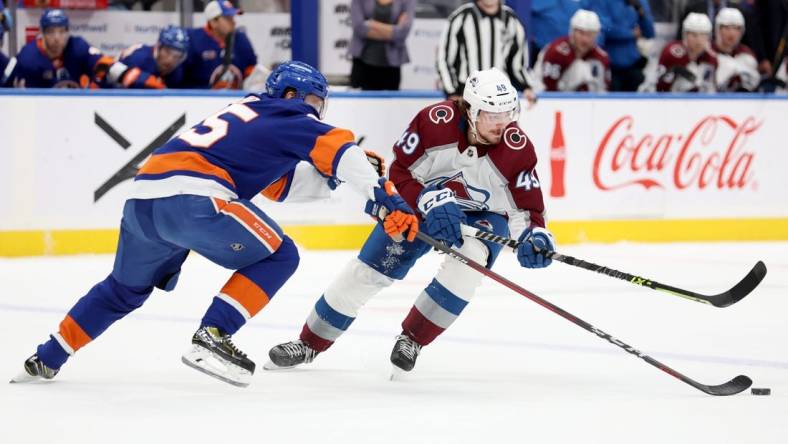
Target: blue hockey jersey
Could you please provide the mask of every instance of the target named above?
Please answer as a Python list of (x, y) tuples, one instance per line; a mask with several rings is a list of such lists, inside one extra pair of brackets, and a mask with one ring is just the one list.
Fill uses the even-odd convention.
[[(207, 26), (202, 28), (193, 28), (188, 30), (190, 41), (189, 55), (184, 63), (185, 81), (185, 88), (204, 89), (241, 89), (242, 80), (250, 75), (257, 63), (257, 57), (248, 38), (245, 33), (236, 30), (231, 65), (223, 76), (222, 60), (224, 52), (224, 42), (214, 35)], [(217, 79), (221, 74), (223, 79)]]
[[(263, 95), (252, 94), (222, 110), (174, 138), (156, 150), (138, 172), (131, 197), (145, 199), (187, 194), (215, 197), (223, 200), (250, 199), (261, 192), (271, 199), (281, 201), (286, 198), (293, 185), (298, 165), (311, 164), (310, 168), (321, 181), (324, 188), (328, 187), (326, 178), (335, 178), (339, 162), (346, 150), (356, 144), (352, 131), (333, 127), (318, 120), (314, 108), (300, 100), (273, 99)], [(376, 175), (367, 163), (366, 168), (370, 170), (372, 185), (376, 180)]]
[(184, 75), (182, 63), (167, 75), (163, 76), (159, 73), (155, 57), (155, 46), (137, 44), (130, 47), (121, 54), (119, 61), (135, 71), (130, 72), (124, 79), (124, 83), (130, 88), (149, 88), (158, 89), (163, 87), (170, 88), (182, 88)]
[(33, 88), (84, 88), (95, 86), (95, 69), (100, 61), (109, 65), (113, 62), (105, 56), (96, 48), (90, 46), (83, 38), (76, 36), (70, 36), (61, 57), (51, 60), (44, 51), (43, 40), (39, 35), (37, 39), (25, 45), (19, 53), (9, 64), (10, 71), (5, 80), (5, 86), (11, 86)]

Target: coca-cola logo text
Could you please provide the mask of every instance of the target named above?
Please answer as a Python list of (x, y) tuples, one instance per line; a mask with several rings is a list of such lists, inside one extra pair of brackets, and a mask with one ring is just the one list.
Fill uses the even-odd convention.
[(654, 187), (665, 188), (671, 183), (678, 190), (692, 188), (741, 189), (753, 183), (753, 165), (755, 153), (746, 147), (749, 137), (759, 129), (762, 123), (749, 116), (740, 122), (723, 115), (710, 115), (699, 120), (687, 134), (671, 133), (656, 135), (649, 133), (638, 134), (634, 129), (634, 118), (629, 114), (615, 121), (601, 140), (594, 159), (593, 178), (595, 184), (600, 190), (610, 191), (638, 184), (648, 189)]

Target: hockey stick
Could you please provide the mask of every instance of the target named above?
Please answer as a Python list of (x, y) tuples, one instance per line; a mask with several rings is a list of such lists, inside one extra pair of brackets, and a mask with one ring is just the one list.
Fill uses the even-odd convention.
[(682, 374), (651, 357), (617, 339), (579, 318), (523, 288), (454, 250), (435, 240), (422, 232), (418, 232), (416, 238), (486, 276), (500, 283), (508, 288), (555, 313), (586, 330), (638, 357), (668, 374), (697, 389), (711, 395), (724, 396), (740, 393), (751, 386), (752, 380), (744, 375), (740, 375), (725, 383), (718, 385), (708, 385), (702, 384)]
[(211, 85), (212, 88), (221, 81), (222, 77), (226, 74), (230, 67), (232, 63), (232, 59), (234, 51), (235, 31), (228, 33), (225, 39), (224, 51), (222, 61), (222, 68), (220, 72), (216, 77)]
[[(741, 300), (756, 288), (766, 275), (767, 271), (766, 266), (762, 261), (758, 261), (755, 265), (743, 279), (727, 291), (714, 295), (705, 295), (691, 291), (667, 285), (645, 278), (592, 263), (570, 256), (551, 251), (546, 252), (537, 250), (543, 255), (557, 261), (626, 281), (639, 286), (643, 286), (694, 301), (711, 305), (722, 308), (729, 306)], [(513, 239), (503, 237), (465, 225), (462, 225), (462, 231), (463, 235), (488, 241), (516, 249), (521, 243)]]

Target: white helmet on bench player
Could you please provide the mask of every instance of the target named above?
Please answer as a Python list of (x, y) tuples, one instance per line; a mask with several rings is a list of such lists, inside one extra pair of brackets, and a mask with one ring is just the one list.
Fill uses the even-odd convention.
[(520, 104), (519, 92), (514, 88), (509, 79), (504, 73), (496, 68), (473, 72), (466, 82), (463, 94), (463, 99), (468, 105), (468, 120), (473, 136), (477, 139), (476, 124), (481, 111), (494, 114), (506, 113), (507, 122), (515, 121), (519, 118)]

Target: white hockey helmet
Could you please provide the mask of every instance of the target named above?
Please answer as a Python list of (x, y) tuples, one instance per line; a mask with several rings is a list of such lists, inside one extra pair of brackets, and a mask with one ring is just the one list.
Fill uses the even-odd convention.
[(700, 13), (689, 13), (684, 20), (682, 25), (683, 27), (683, 32), (691, 32), (703, 34), (711, 34), (712, 26), (710, 19), (706, 14)]
[(518, 91), (514, 88), (506, 74), (494, 67), (489, 69), (473, 72), (466, 82), (463, 94), (463, 100), (468, 104), (469, 124), (474, 134), (476, 130), (476, 122), (481, 111), (498, 114), (508, 112), (507, 121), (515, 121), (519, 118), (520, 100)]
[(740, 27), (743, 31), (745, 28), (745, 22), (743, 14), (739, 10), (735, 8), (726, 7), (719, 10), (718, 14), (716, 15), (715, 22), (715, 26), (717, 29), (721, 26), (735, 26)]
[(599, 32), (601, 28), (599, 17), (595, 12), (588, 10), (580, 9), (575, 12), (570, 21), (570, 33), (572, 29), (576, 29), (593, 32)]

